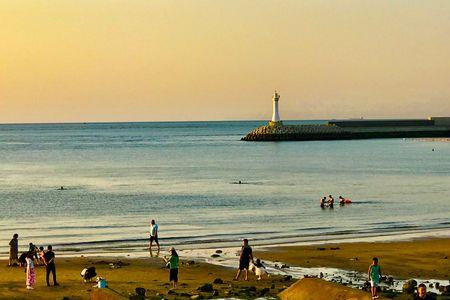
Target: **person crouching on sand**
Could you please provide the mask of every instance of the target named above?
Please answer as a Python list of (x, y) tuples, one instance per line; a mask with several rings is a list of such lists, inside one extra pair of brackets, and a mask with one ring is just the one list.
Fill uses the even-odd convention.
[(173, 281), (173, 288), (177, 288), (178, 279), (178, 275), (179, 257), (174, 247), (171, 247), (169, 250), (170, 257), (164, 257), (164, 259), (166, 263), (166, 267), (169, 268), (169, 281)]
[(35, 281), (35, 271), (34, 262), (33, 257), (34, 259), (34, 253), (30, 251), (27, 255), (26, 260), (27, 265), (26, 270), (26, 285), (27, 289), (34, 289)]
[(264, 275), (268, 275), (266, 276), (269, 277), (271, 276), (267, 273), (266, 268), (263, 263), (262, 263), (260, 259), (256, 259), (256, 261), (254, 265), (255, 269), (255, 271), (254, 269), (255, 275), (259, 278), (256, 280), (260, 280), (263, 278), (260, 276)]
[(378, 263), (378, 258), (374, 257), (371, 265), (369, 266), (368, 275), (371, 286), (372, 299), (378, 299), (377, 290), (377, 288), (380, 282), (381, 274), (381, 269)]
[(250, 262), (253, 262), (252, 248), (249, 246), (247, 238), (243, 240), (243, 245), (241, 249), (239, 261), (239, 267), (236, 276), (234, 280), (238, 281), (242, 270), (244, 270), (244, 280), (248, 282), (248, 271)]

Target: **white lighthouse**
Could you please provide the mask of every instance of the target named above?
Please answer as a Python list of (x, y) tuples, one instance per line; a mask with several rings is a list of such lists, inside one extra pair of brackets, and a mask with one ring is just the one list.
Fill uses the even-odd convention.
[(280, 98), (280, 95), (275, 91), (272, 98), (273, 102), (273, 114), (272, 119), (269, 123), (269, 125), (281, 125), (282, 122), (281, 121), (279, 115), (278, 107), (278, 103)]

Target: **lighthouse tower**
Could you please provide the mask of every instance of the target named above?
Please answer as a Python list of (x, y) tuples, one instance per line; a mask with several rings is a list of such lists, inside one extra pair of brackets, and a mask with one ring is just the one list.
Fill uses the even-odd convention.
[(272, 119), (269, 123), (269, 125), (273, 126), (277, 125), (281, 125), (282, 123), (279, 116), (278, 108), (278, 104), (280, 97), (280, 95), (275, 91), (272, 98), (273, 102), (273, 114)]

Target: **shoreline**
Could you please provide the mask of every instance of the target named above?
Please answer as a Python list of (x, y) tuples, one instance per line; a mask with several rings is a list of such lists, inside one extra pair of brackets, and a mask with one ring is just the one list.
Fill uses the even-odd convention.
[[(290, 246), (308, 246), (341, 243), (359, 243), (363, 242), (396, 241), (411, 241), (419, 239), (444, 238), (450, 238), (450, 227), (438, 227), (440, 228), (411, 229), (407, 230), (389, 231), (357, 235), (351, 233), (347, 234), (311, 235), (302, 236), (298, 234), (290, 238), (285, 238), (277, 242), (273, 242), (274, 238), (253, 240), (249, 237), (253, 247), (262, 248), (285, 247)], [(111, 241), (82, 242), (70, 244), (53, 244), (54, 247), (59, 249), (60, 256), (71, 257), (82, 255), (92, 256), (99, 255), (106, 253), (111, 257), (122, 257), (143, 258), (147, 257), (147, 251), (148, 238), (142, 238), (133, 241), (132, 245), (126, 240), (119, 240), (115, 242), (124, 244), (103, 246), (102, 244), (106, 244)], [(239, 237), (229, 241), (217, 242), (210, 242), (202, 243), (201, 241), (197, 242), (186, 243), (182, 237), (182, 241), (170, 243), (178, 238), (169, 237), (169, 238), (160, 238), (160, 243), (166, 247), (173, 246), (182, 251), (201, 250), (208, 251), (214, 249), (239, 248), (241, 238)], [(0, 255), (7, 255), (8, 251), (2, 251)], [(82, 247), (89, 248), (84, 250)], [(94, 245), (101, 245), (96, 247)], [(228, 245), (233, 244), (233, 246)]]
[[(384, 276), (393, 276), (393, 283), (389, 285), (381, 285), (383, 289), (400, 292), (404, 279), (419, 278), (418, 282), (427, 282), (427, 287), (438, 282), (442, 285), (449, 285), (450, 264), (448, 257), (450, 250), (450, 238), (425, 238), (408, 241), (394, 241), (382, 243), (334, 243), (308, 246), (254, 247), (254, 255), (264, 261), (271, 277), (257, 282), (254, 275), (250, 275), (250, 282), (234, 282), (232, 279), (236, 271), (238, 259), (236, 253), (239, 247), (221, 249), (221, 254), (211, 257), (219, 249), (203, 250), (183, 250), (179, 252), (183, 263), (180, 267), (180, 284), (185, 284), (176, 290), (176, 294), (169, 294), (168, 275), (161, 258), (166, 254), (165, 247), (161, 252), (159, 258), (110, 257), (107, 253), (77, 257), (64, 257), (57, 252), (57, 271), (63, 288), (51, 289), (41, 286), (45, 280), (42, 267), (37, 267), (38, 288), (31, 292), (25, 290), (23, 269), (6, 267), (6, 261), (1, 259), (0, 286), (0, 299), (17, 296), (17, 293), (24, 293), (24, 299), (40, 299), (69, 296), (79, 299), (89, 299), (89, 293), (92, 285), (80, 284), (81, 278), (79, 274), (83, 268), (94, 264), (98, 269), (97, 274), (106, 278), (112, 287), (124, 295), (131, 293), (137, 286), (142, 286), (155, 295), (163, 295), (165, 299), (187, 298), (198, 293), (197, 288), (205, 283), (212, 283), (215, 278), (221, 278), (225, 283), (213, 286), (219, 293), (213, 298), (257, 298), (258, 294), (246, 294), (249, 287), (255, 287), (257, 293), (262, 293), (263, 288), (266, 297), (273, 297), (293, 283), (295, 279), (319, 275), (322, 271), (326, 280), (359, 289), (364, 286), (366, 269), (374, 252), (379, 256)], [(125, 262), (121, 268), (111, 268), (109, 262)], [(359, 260), (352, 259), (351, 253), (358, 253)], [(429, 290), (437, 292), (436, 288), (430, 286)], [(287, 264), (283, 268), (280, 264)]]

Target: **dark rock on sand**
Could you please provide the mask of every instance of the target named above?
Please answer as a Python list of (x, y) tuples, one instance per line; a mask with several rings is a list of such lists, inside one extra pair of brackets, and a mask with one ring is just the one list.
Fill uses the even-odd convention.
[(211, 256), (212, 258), (216, 258), (220, 257), (220, 255), (215, 253), (216, 254), (212, 254)]
[(318, 247), (317, 250), (322, 251), (326, 250), (326, 248), (320, 247)]
[(205, 285), (200, 286), (197, 290), (201, 291), (202, 292), (212, 292), (213, 290), (213, 285), (208, 283), (203, 284)]
[(136, 295), (141, 296), (145, 296), (146, 294), (146, 289), (141, 287), (137, 287), (135, 290)]
[(290, 268), (290, 266), (286, 264), (283, 264), (281, 267), (281, 269), (288, 268)]
[(366, 280), (361, 288), (362, 290), (366, 291), (370, 291), (371, 286), (369, 282), (367, 281)]
[(221, 250), (216, 250), (215, 252), (216, 254), (220, 254), (224, 252)]
[(440, 284), (441, 283), (437, 282), (435, 284), (436, 289), (439, 289)]
[(402, 288), (403, 292), (407, 293), (408, 294), (412, 294), (414, 293), (417, 286), (417, 281), (416, 281), (412, 279), (404, 283)]
[(221, 278), (217, 278), (212, 282), (215, 284), (223, 284), (224, 283), (222, 279)]
[(442, 293), (442, 295), (448, 296), (449, 294), (450, 296), (450, 285), (446, 285), (448, 286), (439, 286), (438, 290)]
[(292, 276), (290, 275), (286, 275), (284, 276), (282, 281), (287, 282), (292, 280)]
[(270, 289), (268, 288), (264, 288), (259, 291), (259, 295), (257, 296), (262, 297), (270, 293)]
[(255, 286), (252, 286), (248, 287), (245, 289), (251, 292), (256, 292), (256, 290), (257, 290)]
[(331, 247), (330, 250), (340, 250), (340, 248), (338, 247)]

